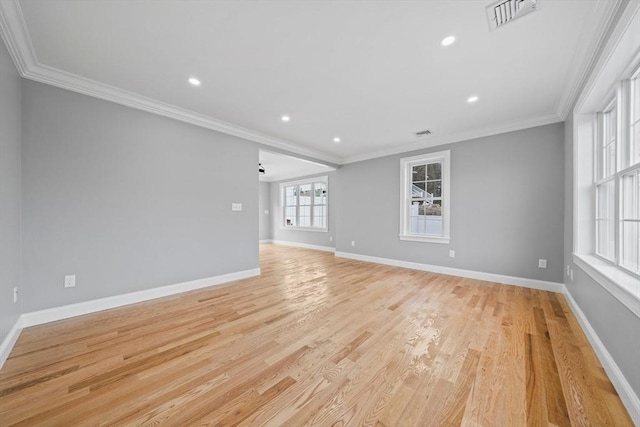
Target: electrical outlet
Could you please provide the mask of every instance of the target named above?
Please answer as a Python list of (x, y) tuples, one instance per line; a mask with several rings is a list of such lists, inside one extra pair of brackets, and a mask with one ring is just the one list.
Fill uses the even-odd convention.
[(573, 269), (570, 269), (570, 280), (573, 281)]
[(18, 300), (18, 289), (19, 288), (15, 287), (13, 289), (13, 301), (15, 304)]
[(547, 267), (547, 260), (545, 259), (539, 259), (538, 267), (541, 268), (546, 269)]
[(333, 241), (333, 237), (331, 236), (329, 236), (329, 241), (332, 242)]
[(264, 214), (267, 215), (269, 215), (269, 210), (264, 210)]
[(66, 275), (64, 279), (64, 287), (66, 288), (75, 287), (76, 285), (76, 276), (74, 275)]
[(455, 250), (449, 250), (449, 257), (451, 258), (455, 258)]
[(356, 246), (355, 245), (355, 241), (352, 241), (351, 244), (352, 247)]
[(569, 276), (570, 274), (570, 265), (566, 265), (566, 275)]

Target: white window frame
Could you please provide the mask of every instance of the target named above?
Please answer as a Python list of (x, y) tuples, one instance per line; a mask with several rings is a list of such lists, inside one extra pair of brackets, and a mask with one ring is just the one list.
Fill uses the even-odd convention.
[[(280, 229), (285, 230), (296, 230), (320, 232), (328, 232), (329, 228), (329, 187), (328, 176), (322, 176), (293, 181), (280, 183), (279, 187), (280, 199)], [(286, 201), (285, 190), (287, 187), (304, 185), (306, 184), (311, 184), (311, 193), (312, 191), (310, 213), (311, 211), (311, 227), (293, 226), (289, 226), (285, 225), (286, 217), (285, 205)], [(314, 206), (315, 198), (313, 194), (314, 192), (316, 183), (324, 184), (326, 188), (326, 215), (325, 227), (314, 227)], [(299, 198), (299, 190), (296, 205), (296, 224), (299, 224), (300, 205)]]
[[(450, 240), (450, 218), (451, 192), (450, 165), (451, 161), (450, 156), (450, 150), (434, 152), (400, 159), (400, 231), (399, 236), (400, 240), (431, 243), (449, 244)], [(431, 163), (442, 162), (442, 205), (443, 213), (442, 217), (443, 227), (443, 231), (442, 235), (426, 235), (411, 233), (410, 228), (409, 207), (412, 199), (411, 190), (412, 178), (411, 180), (412, 167), (416, 165)]]
[[(580, 268), (640, 318), (640, 275), (622, 265), (621, 258), (623, 238), (622, 231), (621, 209), (623, 201), (621, 183), (624, 176), (640, 168), (640, 163), (632, 164), (630, 148), (631, 144), (631, 80), (640, 75), (640, 56), (636, 55), (633, 59), (627, 56), (627, 64), (621, 61), (621, 56), (603, 66), (602, 70), (607, 70), (596, 74), (587, 86), (592, 89), (584, 92), (576, 104), (573, 117), (574, 196), (573, 211), (574, 216), (573, 253), (573, 262)], [(597, 186), (605, 182), (613, 183), (614, 190), (614, 232), (615, 240), (613, 256), (608, 260), (598, 254), (597, 215)], [(616, 108), (616, 151), (614, 171), (606, 178), (602, 172), (603, 115), (615, 103)], [(631, 35), (620, 44), (635, 43)], [(568, 278), (573, 281), (573, 274), (567, 269)]]

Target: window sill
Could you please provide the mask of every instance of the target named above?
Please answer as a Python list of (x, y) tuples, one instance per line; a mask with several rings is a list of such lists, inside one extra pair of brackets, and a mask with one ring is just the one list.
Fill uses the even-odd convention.
[(451, 238), (447, 237), (426, 236), (404, 235), (399, 235), (400, 240), (407, 241), (412, 241), (428, 243), (449, 244)]
[(302, 231), (323, 232), (328, 232), (328, 228), (322, 228), (302, 227), (285, 227), (281, 226), (280, 229), (281, 230)]
[(578, 266), (628, 308), (637, 316), (640, 317), (640, 280), (616, 267), (607, 263), (596, 256), (573, 253), (573, 262)]

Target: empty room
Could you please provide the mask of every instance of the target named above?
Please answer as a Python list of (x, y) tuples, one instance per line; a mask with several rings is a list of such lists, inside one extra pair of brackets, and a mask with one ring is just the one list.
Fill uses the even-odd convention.
[(640, 0), (418, 0), (414, 1), (194, 0), (0, 0), (0, 427), (9, 426), (453, 426), (640, 426)]

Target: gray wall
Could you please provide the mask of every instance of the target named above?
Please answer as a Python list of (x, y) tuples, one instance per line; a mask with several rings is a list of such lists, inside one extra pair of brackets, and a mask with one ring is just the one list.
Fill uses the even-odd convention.
[[(275, 182), (271, 183), (270, 187), (272, 234), (274, 240), (328, 247), (333, 249), (336, 238), (336, 227), (337, 203), (335, 195), (337, 191), (338, 183), (336, 172), (332, 172), (312, 175)], [(282, 218), (280, 203), (279, 185), (283, 182), (295, 181), (316, 176), (328, 176), (328, 186), (329, 224), (327, 232), (310, 231), (283, 229), (281, 224)]]
[(23, 296), (19, 295), (18, 303), (13, 303), (13, 288), (17, 287), (21, 291), (21, 238), (20, 234), (21, 210), (21, 172), (20, 141), (21, 105), (20, 78), (4, 43), (0, 38), (0, 343), (5, 339), (21, 313), (21, 301)]
[[(270, 182), (259, 182), (259, 207), (258, 211), (259, 219), (259, 240), (267, 240), (272, 238), (271, 219), (272, 214), (270, 202)], [(266, 210), (270, 213), (265, 213)]]
[(573, 242), (573, 116), (571, 113), (565, 124), (565, 191), (564, 254), (565, 264), (570, 266), (574, 272), (573, 280), (565, 276), (565, 284), (569, 292), (578, 305), (633, 389), (636, 395), (640, 396), (640, 341), (638, 337), (640, 329), (640, 319), (636, 315), (598, 283), (573, 263), (572, 258)]
[[(564, 139), (562, 122), (550, 125), (461, 142), (418, 152), (407, 153), (345, 165), (337, 171), (338, 187), (334, 186), (335, 204), (338, 210), (336, 250), (371, 256), (556, 282), (562, 282), (563, 244), (563, 197)], [(451, 149), (451, 236), (450, 245), (404, 241), (399, 240), (400, 158), (431, 151), (439, 151)], [(538, 258), (548, 259), (548, 269), (538, 269)], [(448, 258), (450, 248), (456, 251), (456, 258)]]
[[(24, 309), (28, 312), (258, 267), (258, 222), (255, 215), (258, 209), (257, 145), (251, 142), (162, 117), (24, 79), (22, 87), (23, 103), (22, 117), (23, 269)], [(63, 289), (63, 276), (77, 274), (77, 287)], [(231, 212), (231, 202), (243, 203), (243, 212)]]

